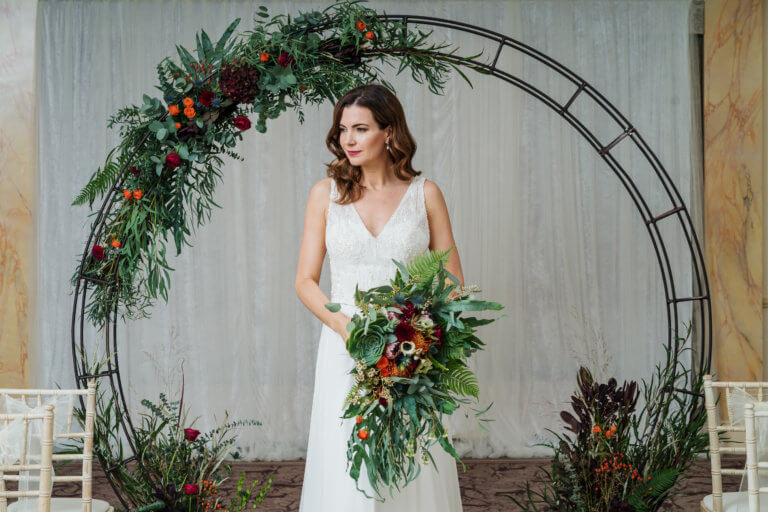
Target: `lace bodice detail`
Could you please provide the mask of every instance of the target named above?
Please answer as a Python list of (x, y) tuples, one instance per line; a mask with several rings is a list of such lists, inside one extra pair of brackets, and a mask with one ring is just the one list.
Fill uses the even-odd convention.
[(361, 290), (389, 284), (390, 279), (394, 277), (396, 269), (393, 259), (406, 263), (429, 248), (430, 236), (423, 190), (425, 178), (418, 176), (413, 178), (399, 205), (378, 236), (374, 237), (367, 229), (352, 203), (341, 205), (334, 202), (339, 198), (335, 183), (331, 179), (331, 193), (327, 216), (325, 237), (331, 276), (331, 301), (341, 303), (344, 310), (354, 306), (354, 292), (357, 284)]

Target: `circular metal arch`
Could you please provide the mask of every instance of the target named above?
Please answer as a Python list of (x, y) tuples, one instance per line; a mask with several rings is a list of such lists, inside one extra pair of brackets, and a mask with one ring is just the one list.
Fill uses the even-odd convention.
[[(616, 107), (586, 81), (562, 64), (525, 44), (512, 38), (484, 28), (456, 21), (419, 15), (381, 15), (380, 19), (399, 20), (405, 25), (414, 24), (446, 28), (473, 34), (496, 45), (495, 56), (490, 64), (472, 60), (461, 61), (456, 56), (437, 52), (445, 59), (460, 65), (468, 64), (513, 85), (538, 99), (568, 122), (594, 149), (623, 185), (641, 217), (651, 241), (661, 273), (665, 296), (668, 329), (667, 345), (671, 350), (678, 346), (677, 329), (679, 321), (679, 304), (692, 301), (692, 314), (699, 319), (697, 334), (700, 342), (697, 371), (701, 374), (709, 370), (712, 349), (711, 306), (708, 281), (702, 251), (688, 210), (678, 190), (660, 161), (635, 128)], [(115, 203), (113, 196), (121, 191), (122, 173), (107, 193), (95, 219), (83, 253), (75, 289), (71, 328), (72, 356), (77, 385), (84, 388), (88, 379), (106, 379), (113, 397), (115, 412), (128, 442), (131, 454), (110, 468), (99, 454), (99, 459), (113, 489), (124, 507), (129, 510), (138, 506), (121, 489), (113, 474), (120, 465), (136, 461), (152, 487), (163, 493), (150, 479), (136, 455), (135, 431), (127, 406), (120, 373), (117, 345), (117, 305), (114, 312), (115, 321), (106, 320), (104, 342), (107, 359), (105, 371), (94, 374), (88, 372), (84, 336), (86, 299), (89, 282), (100, 282), (82, 273), (92, 241), (99, 238), (109, 211)], [(503, 51), (519, 52), (536, 60), (573, 85), (573, 93), (565, 103), (558, 102), (550, 95), (525, 80), (496, 67)], [(671, 205), (667, 211), (652, 211), (633, 180), (610, 152), (621, 143), (633, 143), (647, 161)], [(659, 224), (677, 222), (685, 237), (693, 264), (693, 295), (680, 296)], [(603, 143), (569, 110), (577, 98), (592, 102), (616, 123), (615, 137)]]

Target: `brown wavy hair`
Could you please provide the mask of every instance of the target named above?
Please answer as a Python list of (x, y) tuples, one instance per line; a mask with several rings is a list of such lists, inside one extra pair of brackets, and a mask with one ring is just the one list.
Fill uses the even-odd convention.
[(336, 158), (327, 167), (327, 175), (334, 179), (339, 195), (338, 204), (346, 204), (354, 202), (361, 196), (363, 187), (361, 183), (362, 175), (362, 167), (351, 165), (339, 142), (340, 120), (345, 107), (355, 105), (368, 108), (372, 113), (374, 119), (380, 129), (391, 127), (389, 159), (394, 165), (395, 176), (402, 180), (409, 180), (422, 173), (413, 168), (412, 161), (417, 145), (408, 128), (402, 106), (396, 96), (383, 85), (372, 83), (353, 88), (338, 100), (334, 108), (332, 125), (327, 135), (326, 144), (329, 150)]

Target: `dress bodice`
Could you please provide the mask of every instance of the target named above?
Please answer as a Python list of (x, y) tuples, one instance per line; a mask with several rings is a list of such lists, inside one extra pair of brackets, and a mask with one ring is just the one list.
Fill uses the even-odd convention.
[(430, 236), (423, 190), (425, 178), (416, 175), (412, 180), (400, 203), (378, 236), (374, 237), (367, 229), (353, 204), (337, 205), (338, 193), (334, 180), (331, 180), (331, 191), (326, 224), (326, 246), (329, 259), (331, 279), (331, 301), (341, 303), (344, 310), (354, 305), (354, 293), (356, 284), (362, 290), (389, 284), (390, 279), (394, 277), (396, 269), (392, 259), (407, 263), (429, 248)]

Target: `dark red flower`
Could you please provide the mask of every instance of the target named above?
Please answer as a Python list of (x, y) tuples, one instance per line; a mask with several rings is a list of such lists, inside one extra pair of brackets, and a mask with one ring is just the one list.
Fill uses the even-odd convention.
[(385, 398), (381, 397), (379, 399), (379, 403), (384, 406), (386, 407), (388, 405), (388, 401)]
[(241, 130), (246, 130), (250, 128), (251, 127), (251, 123), (249, 119), (245, 116), (241, 115), (239, 115), (235, 117), (234, 121), (233, 121), (236, 127)]
[(105, 251), (103, 247), (99, 245), (94, 245), (92, 249), (92, 254), (95, 259), (100, 261), (104, 259), (105, 255)]
[(185, 439), (188, 441), (195, 441), (198, 436), (199, 436), (200, 432), (200, 431), (195, 429), (189, 428), (185, 428), (184, 431), (185, 435)]
[(199, 490), (199, 486), (196, 484), (185, 484), (184, 487), (184, 493), (188, 495), (191, 495), (198, 494)]
[(260, 75), (255, 67), (247, 63), (236, 60), (222, 65), (219, 71), (219, 85), (223, 96), (232, 100), (235, 104), (242, 103), (252, 103), (260, 91), (258, 85)]
[(131, 166), (129, 170), (132, 174), (137, 175), (141, 173), (141, 170), (137, 169), (135, 166)]
[(212, 106), (212, 102), (215, 96), (213, 92), (209, 90), (204, 90), (200, 95), (199, 100), (201, 104), (207, 107), (208, 107)]
[(415, 328), (408, 323), (404, 321), (398, 324), (395, 328), (394, 333), (398, 341), (410, 341), (413, 337), (416, 332)]
[(435, 326), (434, 332), (435, 340), (434, 346), (438, 348), (438, 349), (441, 347), (442, 343), (442, 328), (439, 326)]
[(292, 65), (295, 64), (295, 59), (289, 54), (285, 52), (282, 52), (278, 58), (278, 64), (284, 68)]
[(165, 163), (168, 167), (173, 168), (174, 168), (178, 167), (181, 163), (181, 158), (177, 153), (171, 152), (173, 153), (169, 153), (166, 157)]

